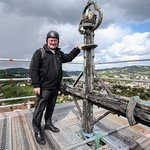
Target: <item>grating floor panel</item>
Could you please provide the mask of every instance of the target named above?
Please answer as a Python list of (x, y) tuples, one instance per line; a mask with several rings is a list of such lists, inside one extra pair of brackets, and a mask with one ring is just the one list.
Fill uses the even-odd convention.
[(0, 145), (0, 150), (9, 149), (13, 148), (12, 147), (11, 142), (11, 134), (10, 130), (11, 126), (10, 118), (6, 118), (0, 121), (0, 136), (1, 134), (0, 138), (1, 136)]
[[(34, 109), (29, 109), (20, 111), (16, 111), (5, 113), (0, 113), (0, 150), (58, 150), (69, 146), (73, 144), (78, 143), (82, 141), (80, 131), (81, 133), (81, 121), (77, 120), (80, 116), (73, 102), (69, 103), (56, 105), (53, 118), (53, 123), (60, 129), (60, 133), (52, 133), (51, 131), (45, 130), (44, 133), (46, 140), (46, 145), (42, 146), (37, 143), (34, 137), (34, 132), (32, 126), (32, 118)], [(107, 144), (99, 148), (99, 150), (121, 150), (125, 149), (136, 150), (150, 150), (150, 132), (149, 128), (139, 124), (123, 129), (108, 136), (103, 137), (102, 140)], [(109, 114), (108, 116), (102, 119), (94, 125), (94, 132), (98, 134), (105, 133), (110, 130), (117, 128), (124, 125), (128, 123), (126, 119), (119, 117), (115, 115)], [(103, 114), (107, 110), (100, 109), (94, 106), (94, 117), (96, 118)], [(85, 144), (85, 145), (73, 149), (76, 150), (90, 150), (91, 148)], [(44, 117), (42, 123), (42, 128), (44, 124)], [(82, 106), (82, 103), (79, 104)]]
[[(119, 149), (117, 150), (125, 149), (125, 147), (130, 149), (141, 150), (145, 148), (145, 147), (149, 147), (150, 143), (150, 139), (148, 135), (149, 135), (150, 130), (146, 127), (142, 126), (138, 124), (137, 125), (120, 130), (117, 132), (110, 135), (112, 136), (107, 136), (103, 138), (103, 142), (104, 141), (110, 145), (116, 150)], [(124, 125), (126, 123), (126, 119), (118, 117), (114, 115), (111, 114), (107, 116), (108, 117), (103, 119), (97, 124), (99, 124), (99, 128), (103, 128), (106, 133), (108, 129), (109, 129), (116, 128), (119, 126)], [(123, 144), (119, 143), (121, 142), (125, 144)], [(107, 130), (106, 127), (108, 128)], [(101, 122), (101, 126), (100, 124)], [(119, 138), (119, 142), (118, 140)]]

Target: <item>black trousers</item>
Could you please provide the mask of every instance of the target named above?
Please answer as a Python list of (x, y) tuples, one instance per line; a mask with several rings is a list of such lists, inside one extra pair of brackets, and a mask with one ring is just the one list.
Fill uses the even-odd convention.
[(44, 116), (45, 120), (45, 124), (50, 125), (52, 121), (51, 119), (54, 109), (56, 102), (56, 101), (58, 94), (58, 89), (53, 89), (55, 90), (42, 90), (40, 95), (37, 94), (36, 99), (36, 106), (34, 111), (32, 123), (34, 131), (36, 132), (40, 132), (41, 130), (41, 122), (44, 110), (45, 110), (45, 114)]

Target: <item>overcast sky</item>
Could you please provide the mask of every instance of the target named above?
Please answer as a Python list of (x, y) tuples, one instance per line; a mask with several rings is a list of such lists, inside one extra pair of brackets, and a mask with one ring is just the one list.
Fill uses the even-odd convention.
[[(83, 36), (78, 31), (78, 25), (80, 21), (82, 14), (84, 8), (88, 1), (88, 0), (17, 0), (0, 0), (0, 58), (26, 59), (30, 60), (35, 50), (43, 46), (45, 42), (46, 34), (51, 30), (56, 30), (60, 35), (60, 44), (61, 50), (67, 53), (75, 47), (83, 43)], [(150, 57), (150, 0), (96, 0), (98, 6), (103, 13), (103, 19), (101, 24), (97, 30), (95, 30), (95, 42), (93, 42), (99, 46), (94, 50), (95, 54), (95, 62), (103, 62), (122, 61), (126, 60), (149, 59)], [(29, 63), (27, 62), (22, 63), (14, 62), (0, 61), (0, 68), (20, 67), (29, 68)], [(96, 65), (96, 69), (100, 69), (108, 67), (110, 68), (113, 67), (132, 65), (138, 64), (145, 65), (150, 65), (149, 61), (145, 62), (127, 63), (112, 64), (106, 65)], [(83, 66), (81, 65), (74, 65), (72, 64), (68, 66), (67, 64), (63, 65), (63, 70), (82, 70)], [(83, 62), (83, 51), (74, 60), (73, 62)]]

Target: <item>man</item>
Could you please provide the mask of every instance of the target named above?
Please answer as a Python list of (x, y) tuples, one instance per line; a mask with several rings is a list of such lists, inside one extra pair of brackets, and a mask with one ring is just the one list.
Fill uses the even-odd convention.
[(71, 61), (79, 54), (81, 49), (82, 49), (80, 45), (79, 47), (73, 49), (69, 54), (65, 54), (58, 48), (59, 42), (59, 34), (55, 31), (51, 31), (47, 33), (46, 42), (43, 47), (44, 52), (44, 56), (42, 56), (42, 50), (39, 49), (34, 52), (30, 65), (30, 74), (32, 83), (34, 88), (34, 92), (36, 93), (36, 106), (34, 111), (32, 125), (33, 123), (33, 128), (35, 132), (35, 136), (37, 143), (45, 145), (46, 141), (42, 132), (41, 127), (41, 121), (43, 113), (46, 107), (46, 109), (44, 119), (45, 117), (45, 125), (44, 129), (46, 130), (50, 130), (53, 132), (59, 132), (60, 130), (52, 124), (52, 116), (58, 94), (58, 92), (62, 78), (62, 63), (70, 62)]

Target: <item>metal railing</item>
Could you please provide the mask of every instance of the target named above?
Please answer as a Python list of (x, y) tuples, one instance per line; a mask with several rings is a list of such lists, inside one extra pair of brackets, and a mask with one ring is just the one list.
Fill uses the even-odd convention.
[[(101, 77), (102, 79), (107, 80), (120, 80), (124, 81), (137, 82), (150, 83), (150, 80), (137, 80), (133, 79), (119, 78), (113, 78), (105, 77)], [(150, 59), (141, 59), (139, 60), (128, 60), (124, 61), (110, 62), (98, 62), (94, 64), (96, 65), (107, 64), (116, 63), (131, 62), (147, 61), (150, 61)], [(26, 96), (24, 97), (20, 97), (8, 98), (0, 99), (0, 102), (9, 101), (15, 100), (19, 100), (26, 99), (34, 98), (37, 96)], [(2, 81), (28, 81), (32, 80), (28, 77), (26, 78), (6, 78), (0, 79), (0, 83)], [(13, 62), (11, 61), (18, 62), (29, 62), (32, 60), (25, 59), (21, 59), (5, 58), (0, 58), (0, 61), (6, 61)], [(16, 104), (8, 105), (8, 107), (13, 106), (16, 106), (26, 104), (24, 103), (20, 103), (22, 104)], [(63, 79), (73, 79), (73, 77), (63, 77)], [(67, 64), (82, 64), (84, 63), (79, 63), (70, 62), (70, 63)], [(7, 107), (7, 105), (5, 106), (0, 106), (0, 108), (2, 108)], [(31, 104), (29, 103), (25, 103), (27, 104), (25, 105)], [(30, 102), (32, 103), (34, 102)]]
[[(120, 63), (127, 62), (135, 62), (146, 61), (150, 61), (150, 59), (137, 59), (135, 60), (129, 60), (119, 61), (105, 62), (95, 62), (95, 65), (106, 64)], [(6, 58), (0, 58), (0, 61), (4, 61), (15, 62), (29, 62), (32, 60), (26, 59), (20, 59)], [(83, 64), (83, 62), (70, 62), (67, 64)]]
[[(63, 150), (67, 150), (75, 148), (82, 145), (90, 142), (95, 140), (96, 139), (96, 135), (86, 140), (83, 140), (83, 141), (72, 145), (62, 149)], [(150, 83), (150, 80), (140, 80), (120, 78), (114, 78), (104, 77), (100, 77), (104, 80), (117, 80), (124, 81), (137, 82)], [(0, 99), (0, 102), (3, 102), (17, 100), (23, 100), (36, 98), (35, 94), (34, 96), (15, 97), (13, 98), (6, 98)], [(19, 104), (15, 104), (7, 105), (0, 106), (1, 109), (8, 108), (8, 107), (10, 108), (14, 106), (18, 107), (19, 106), (24, 106), (34, 104), (34, 101), (26, 101), (24, 102)], [(0, 79), (0, 82), (5, 82), (10, 81), (8, 82), (17, 81), (28, 81), (32, 80), (28, 77), (26, 78), (6, 78)], [(101, 133), (101, 137), (104, 137), (113, 133), (120, 130), (125, 128), (129, 126), (129, 124), (122, 126), (113, 130), (111, 130), (102, 134)], [(102, 64), (117, 63), (127, 62), (144, 61), (150, 61), (150, 59), (146, 59), (144, 60), (134, 60), (124, 61), (112, 62), (108, 62), (98, 63), (98, 65)], [(4, 59), (0, 58), (0, 61), (8, 61), (12, 62), (10, 61), (23, 62), (30, 62), (30, 60), (20, 59)], [(143, 106), (147, 106), (150, 107), (150, 103), (149, 105), (148, 103), (144, 101), (139, 101), (141, 102), (137, 103)], [(68, 79), (73, 79), (73, 77), (63, 77), (63, 80)], [(71, 64), (81, 64), (79, 63), (68, 63)], [(100, 92), (99, 93), (100, 95)], [(121, 100), (121, 97), (120, 98)]]

